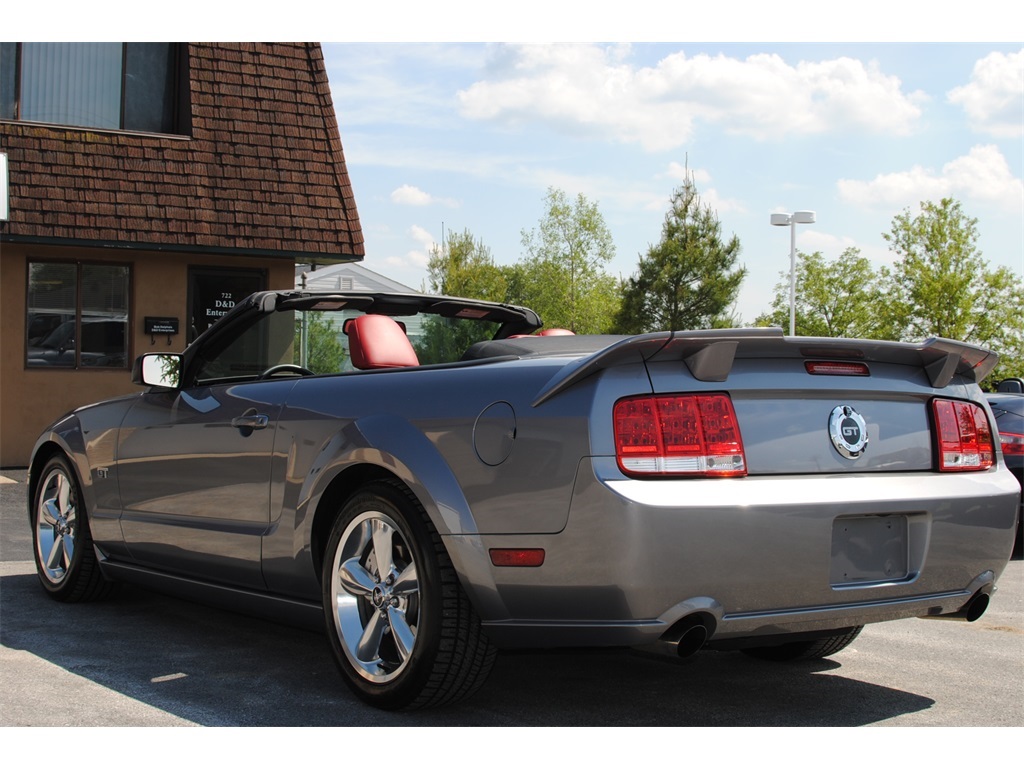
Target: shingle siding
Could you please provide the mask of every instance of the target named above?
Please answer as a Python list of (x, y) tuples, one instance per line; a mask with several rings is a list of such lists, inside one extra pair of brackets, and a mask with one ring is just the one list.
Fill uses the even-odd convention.
[(9, 155), (11, 215), (3, 239), (26, 240), (63, 238), (107, 244), (180, 249), (251, 250), (264, 254), (325, 260), (362, 259), (363, 238), (319, 44), (192, 44), (187, 44), (192, 134), (188, 137), (92, 131), (14, 122), (0, 123), (0, 147)]

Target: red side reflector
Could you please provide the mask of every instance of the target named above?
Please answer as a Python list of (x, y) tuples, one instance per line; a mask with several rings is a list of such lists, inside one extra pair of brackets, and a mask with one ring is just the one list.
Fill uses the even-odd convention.
[(620, 467), (626, 474), (646, 476), (744, 476), (746, 472), (744, 452), (733, 406), (727, 394), (701, 394), (630, 397), (615, 403), (613, 418), (617, 459)]
[(537, 567), (543, 565), (545, 558), (545, 549), (506, 549), (490, 549), (489, 553), (492, 564), (496, 566), (509, 567)]
[(991, 430), (984, 410), (974, 403), (935, 399), (932, 404), (938, 445), (939, 470), (948, 472), (959, 471), (978, 471), (990, 468), (994, 462), (994, 444)]
[(860, 376), (869, 376), (870, 372), (868, 367), (865, 363), (849, 362), (823, 361), (809, 361), (805, 363), (805, 368), (808, 373), (815, 375)]

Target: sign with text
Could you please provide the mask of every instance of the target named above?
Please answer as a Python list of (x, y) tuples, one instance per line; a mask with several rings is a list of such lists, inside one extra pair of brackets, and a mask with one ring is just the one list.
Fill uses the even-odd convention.
[(253, 271), (197, 270), (191, 272), (191, 315), (188, 341), (192, 340), (229, 312), (237, 303), (253, 293), (264, 289), (265, 278), (262, 273)]
[(179, 319), (167, 317), (155, 317), (145, 316), (144, 321), (145, 333), (150, 334), (179, 334)]

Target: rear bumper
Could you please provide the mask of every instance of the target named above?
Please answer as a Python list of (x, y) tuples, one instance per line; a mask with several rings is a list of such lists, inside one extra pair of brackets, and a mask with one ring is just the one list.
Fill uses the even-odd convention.
[[(655, 642), (688, 617), (700, 614), (716, 640), (831, 630), (895, 619), (955, 613), (976, 593), (990, 593), (1010, 556), (1019, 495), (1017, 481), (1003, 467), (984, 473), (939, 475), (924, 473), (650, 481), (624, 479), (611, 459), (587, 459), (580, 465), (566, 529), (556, 535), (487, 535), (475, 542), (485, 551), (491, 547), (544, 547), (547, 559), (539, 568), (490, 568), (492, 584), (469, 587), (490, 636), (503, 646), (638, 645)], [(903, 525), (895, 537), (844, 538), (836, 532), (848, 521), (877, 519)], [(879, 578), (844, 577), (850, 559), (863, 561), (868, 574), (877, 568)], [(893, 560), (893, 579), (883, 576)]]
[(987, 572), (975, 578), (967, 588), (946, 593), (876, 601), (805, 607), (796, 609), (730, 614), (715, 600), (705, 597), (692, 598), (674, 606), (657, 620), (630, 620), (601, 622), (536, 620), (509, 620), (484, 622), (487, 633), (498, 645), (506, 648), (593, 646), (642, 646), (655, 644), (674, 634), (672, 630), (694, 615), (707, 620), (711, 640), (715, 642), (793, 634), (835, 631), (855, 626), (907, 618), (929, 618), (955, 615), (976, 595), (994, 592), (994, 574)]

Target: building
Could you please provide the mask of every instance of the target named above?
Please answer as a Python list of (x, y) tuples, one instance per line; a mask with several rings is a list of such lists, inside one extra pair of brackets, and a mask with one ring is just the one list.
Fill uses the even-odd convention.
[(309, 264), (295, 264), (295, 288), (325, 291), (383, 293), (418, 293), (422, 290), (413, 288), (371, 270), (361, 263), (341, 263), (323, 268), (317, 268)]
[[(419, 291), (373, 271), (358, 263), (341, 263), (319, 269), (307, 264), (295, 265), (295, 288), (301, 290), (378, 293), (418, 293)], [(349, 340), (344, 331), (345, 321), (362, 314), (359, 310), (344, 310), (330, 319), (334, 336), (344, 353), (344, 360), (340, 370), (353, 370), (349, 350)], [(423, 317), (418, 315), (396, 318), (415, 347), (421, 342), (423, 335)], [(305, 359), (306, 350), (304, 342), (301, 357)]]
[(0, 154), (5, 155), (7, 212), (0, 228), (0, 467), (25, 465), (35, 439), (47, 423), (78, 405), (138, 389), (129, 381), (133, 357), (153, 348), (181, 349), (240, 298), (258, 289), (291, 287), (296, 263), (332, 264), (363, 259), (363, 240), (319, 44), (81, 43), (0, 43)]

